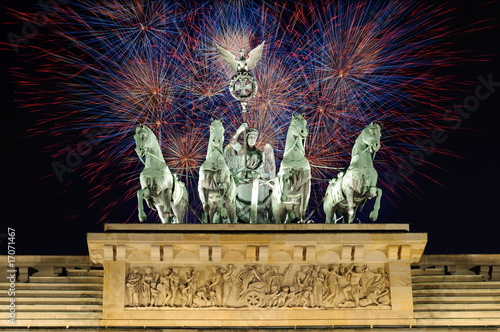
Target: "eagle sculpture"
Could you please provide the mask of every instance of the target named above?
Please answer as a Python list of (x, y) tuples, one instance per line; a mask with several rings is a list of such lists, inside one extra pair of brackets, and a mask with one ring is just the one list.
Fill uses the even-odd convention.
[(245, 57), (245, 53), (244, 49), (240, 49), (239, 57), (235, 57), (234, 54), (218, 45), (217, 44), (217, 49), (223, 60), (230, 65), (233, 70), (239, 72), (247, 71), (254, 68), (261, 57), (262, 52), (264, 47), (265, 41), (248, 53), (248, 57), (249, 58)]

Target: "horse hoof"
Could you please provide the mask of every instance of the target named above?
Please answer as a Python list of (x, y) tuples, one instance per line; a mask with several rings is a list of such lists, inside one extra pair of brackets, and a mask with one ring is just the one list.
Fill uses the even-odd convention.
[(372, 221), (376, 221), (378, 217), (378, 213), (375, 213), (372, 211), (369, 216), (370, 220)]

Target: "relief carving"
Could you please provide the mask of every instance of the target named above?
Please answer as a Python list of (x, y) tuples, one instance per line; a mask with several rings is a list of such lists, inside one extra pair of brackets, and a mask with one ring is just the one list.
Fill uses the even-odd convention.
[(126, 283), (127, 291), (127, 295), (129, 303), (130, 306), (135, 307), (140, 305), (139, 298), (139, 288), (142, 276), (140, 273), (140, 269), (136, 267), (132, 269), (132, 270), (127, 277)]
[(239, 266), (231, 264), (226, 266), (184, 267), (177, 266), (162, 268), (158, 274), (153, 267), (131, 267), (125, 281), (127, 300), (126, 306), (136, 308), (166, 307), (175, 308), (205, 308), (210, 307), (233, 308), (287, 308), (298, 307), (323, 309), (344, 308), (363, 308), (367, 307), (385, 309), (390, 308), (391, 301), (388, 275), (382, 267), (373, 272), (364, 264), (297, 265), (291, 264), (287, 266), (247, 264)]

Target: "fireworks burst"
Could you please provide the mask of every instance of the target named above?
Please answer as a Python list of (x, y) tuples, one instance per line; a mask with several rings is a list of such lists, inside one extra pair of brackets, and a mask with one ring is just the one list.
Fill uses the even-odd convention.
[[(108, 204), (103, 220), (111, 214), (111, 210), (134, 198), (138, 183), (131, 185), (140, 170), (139, 162), (134, 154), (132, 133), (136, 125), (145, 124), (151, 127), (160, 140), (167, 164), (187, 185), (191, 206), (199, 206), (197, 191), (198, 168), (205, 159), (209, 118), (225, 118), (226, 136), (232, 135), (241, 123), (241, 107), (229, 94), (227, 87), (233, 72), (218, 56), (216, 44), (236, 54), (242, 49), (247, 52), (265, 40), (266, 44), (263, 56), (254, 72), (260, 90), (249, 104), (248, 123), (260, 131), (259, 146), (269, 142), (275, 149), (277, 162), (281, 160), (286, 129), (294, 111), (305, 113), (309, 126), (307, 152), (316, 180), (312, 192), (311, 209), (320, 201), (328, 182), (340, 168), (347, 166), (355, 135), (372, 120), (385, 123), (383, 148), (377, 157), (377, 167), (386, 172), (396, 170), (400, 160), (416, 147), (415, 140), (423, 135), (424, 129), (436, 127), (441, 99), (433, 91), (446, 85), (448, 78), (437, 75), (438, 68), (448, 64), (454, 56), (442, 47), (440, 41), (447, 37), (446, 20), (449, 14), (444, 6), (426, 3), (345, 1), (256, 3), (246, 1), (189, 3), (156, 0), (99, 2), (90, 0), (81, 1), (50, 9), (52, 14), (46, 27), (52, 32), (25, 46), (37, 52), (46, 62), (39, 66), (38, 73), (50, 73), (32, 78), (18, 72), (19, 82), (35, 91), (25, 105), (46, 115), (37, 128), (38, 133), (82, 135), (91, 128), (100, 128), (100, 150), (84, 167), (83, 173), (95, 184), (95, 200), (110, 200), (104, 195), (110, 187), (124, 187), (126, 194)], [(187, 222), (195, 222), (194, 214), (188, 213)], [(113, 172), (119, 164), (120, 174)], [(52, 108), (59, 112), (55, 118)]]

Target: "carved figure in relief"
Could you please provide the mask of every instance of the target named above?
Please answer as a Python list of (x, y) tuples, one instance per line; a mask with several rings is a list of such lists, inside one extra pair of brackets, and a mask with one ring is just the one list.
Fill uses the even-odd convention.
[(248, 264), (244, 265), (246, 269), (239, 274), (238, 279), (239, 280), (241, 284), (240, 289), (241, 287), (241, 292), (239, 293), (239, 297), (241, 297), (247, 290), (250, 283), (257, 281), (262, 281), (262, 278), (255, 265), (246, 265)]
[[(278, 305), (280, 294), (283, 285), (288, 275), (292, 265), (290, 265), (285, 268), (283, 273), (279, 272), (279, 268), (277, 266), (269, 265), (265, 266), (263, 272), (260, 272), (256, 266), (246, 265), (246, 269), (240, 275), (242, 289), (239, 296), (239, 300), (251, 307), (253, 306), (264, 307), (274, 307)], [(283, 305), (286, 298), (286, 294), (282, 295), (281, 294)]]
[(379, 305), (390, 306), (391, 298), (390, 300), (389, 292), (389, 288), (385, 288), (384, 290), (376, 290), (374, 294), (375, 294), (376, 298), (377, 305)]
[(280, 292), (279, 292), (276, 303), (276, 307), (285, 307), (286, 302), (289, 292), (290, 288), (288, 286), (284, 286)]
[(196, 307), (201, 307), (208, 306), (209, 303), (208, 298), (208, 292), (206, 287), (200, 287), (195, 293), (195, 297), (193, 301), (193, 306)]
[(208, 302), (209, 305), (212, 306), (216, 306), (217, 304), (217, 299), (216, 292), (212, 290), (213, 291), (209, 291)]
[(171, 274), (170, 279), (171, 296), (170, 301), (170, 306), (174, 306), (174, 304), (178, 301), (180, 294), (180, 282), (179, 269), (178, 267), (174, 267)]
[[(331, 301), (333, 302), (334, 299), (337, 295), (339, 290), (338, 281), (338, 277), (340, 273), (339, 268), (340, 268), (338, 264), (334, 264), (327, 268), (322, 269), (323, 273), (327, 276), (326, 279), (326, 285), (327, 289), (326, 294), (324, 301), (325, 302), (329, 303)], [(333, 305), (336, 306), (335, 302)]]
[(300, 292), (301, 292), (309, 285), (310, 281), (310, 267), (306, 266), (302, 266), (301, 268), (300, 266), (300, 271), (297, 272), (295, 278), (295, 287), (299, 293)]
[(292, 264), (289, 264), (285, 269), (283, 273), (279, 273), (278, 269), (280, 269), (276, 266), (271, 266), (270, 270), (271, 270), (272, 275), (268, 277), (268, 284), (270, 289), (273, 285), (275, 285), (280, 289), (281, 289), (291, 270)]
[(180, 306), (183, 307), (191, 307), (192, 305), (192, 298), (190, 295), (190, 289), (191, 289), (193, 285), (191, 284), (181, 284), (180, 287)]
[(140, 272), (140, 268), (136, 267), (132, 269), (132, 270), (127, 277), (126, 284), (127, 291), (127, 295), (129, 306), (134, 307), (136, 307), (140, 305), (139, 297), (139, 293), (140, 283), (142, 276)]
[(157, 299), (159, 295), (160, 289), (158, 289), (158, 285), (160, 284), (159, 279), (160, 279), (160, 275), (154, 271), (154, 268), (152, 271), (151, 291), (151, 295), (150, 306), (156, 306), (157, 302)]
[(345, 264), (341, 264), (339, 270), (339, 274), (337, 275), (338, 287), (340, 291), (340, 293), (337, 299), (338, 304), (337, 304), (339, 307), (344, 305), (339, 302), (345, 303), (345, 299), (349, 299), (350, 295), (349, 294), (351, 287), (347, 274), (346, 275), (347, 270)]
[(322, 267), (320, 265), (316, 265), (313, 270), (312, 277), (312, 294), (313, 292), (312, 300), (313, 298), (312, 305), (314, 307), (321, 307), (323, 306), (323, 302), (324, 288), (325, 277), (322, 271)]
[(193, 302), (196, 289), (198, 284), (199, 272), (194, 272), (193, 268), (189, 268), (186, 270), (185, 285), (183, 289), (182, 288), (183, 296), (183, 306), (189, 306), (189, 307), (193, 306)]
[(145, 268), (144, 269), (143, 276), (141, 284), (140, 293), (140, 305), (144, 307), (152, 305), (151, 304), (151, 284), (153, 280), (152, 268), (147, 267)]
[(263, 300), (260, 306), (263, 307), (273, 307), (277, 305), (278, 297), (279, 291), (280, 293), (280, 288), (275, 284), (271, 286), (270, 290), (266, 295)]
[(310, 306), (312, 306), (313, 298), (312, 287), (309, 286), (305, 288), (305, 289), (302, 293), (300, 299), (300, 303), (304, 308)]
[(364, 274), (365, 266), (361, 268), (357, 265), (352, 265), (346, 273), (349, 284), (349, 299), (352, 299), (354, 301), (355, 307), (359, 307), (359, 299), (361, 290), (363, 285), (362, 282), (362, 277)]
[(158, 295), (159, 291), (159, 289), (157, 289), (156, 284), (151, 284), (151, 293), (150, 302), (148, 306), (156, 306), (156, 299)]
[(212, 267), (212, 276), (210, 281), (210, 285), (208, 287), (209, 291), (213, 291), (216, 299), (216, 302), (215, 302), (217, 306), (222, 306), (223, 290), (223, 279), (220, 271), (220, 267)]
[(379, 268), (375, 273), (367, 271), (368, 274), (372, 275), (369, 286), (365, 287), (367, 293), (366, 297), (360, 300), (360, 306), (365, 307), (371, 305), (381, 305), (386, 306), (390, 304), (389, 288), (389, 284), (387, 274), (383, 269)]
[(172, 275), (172, 271), (171, 267), (163, 270), (161, 275), (160, 278), (161, 287), (160, 288), (160, 292), (158, 300), (160, 304), (160, 306), (164, 306), (168, 304), (172, 297), (171, 281)]
[(381, 289), (388, 288), (389, 286), (389, 282), (387, 274), (382, 268), (377, 269), (377, 273), (374, 273), (375, 275), (372, 288), (373, 287), (375, 289)]
[(226, 305), (230, 296), (234, 294), (235, 286), (237, 284), (237, 280), (235, 276), (233, 274), (235, 267), (233, 264), (229, 264), (226, 268), (220, 268), (220, 272), (222, 276), (223, 286), (223, 290), (222, 305)]
[(297, 295), (293, 286), (284, 286), (283, 289), (283, 296), (284, 294), (282, 305), (280, 301), (279, 303), (279, 307), (288, 307), (289, 302), (290, 304), (289, 300), (292, 299), (294, 300), (294, 297)]
[(160, 307), (165, 305), (165, 301), (167, 297), (167, 292), (170, 293), (170, 287), (163, 283), (160, 278), (160, 282), (157, 284), (156, 289), (158, 290), (158, 294), (156, 298), (155, 306), (156, 306)]

